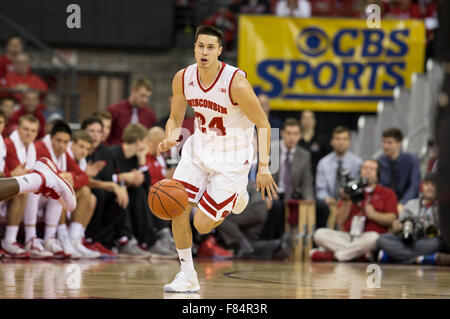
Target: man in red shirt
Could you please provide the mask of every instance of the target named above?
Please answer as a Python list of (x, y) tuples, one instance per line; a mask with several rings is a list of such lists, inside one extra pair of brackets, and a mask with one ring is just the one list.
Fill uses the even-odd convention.
[(364, 198), (360, 203), (355, 203), (341, 190), (341, 196), (342, 198), (338, 204), (338, 209), (336, 219), (338, 227), (341, 231), (324, 228), (318, 229), (314, 234), (314, 240), (317, 246), (324, 248), (325, 252), (315, 249), (311, 250), (310, 254), (312, 261), (330, 261), (334, 258), (340, 261), (349, 261), (361, 257), (368, 259), (372, 258), (371, 254), (376, 248), (376, 242), (380, 234), (387, 232), (388, 228), (397, 217), (397, 199), (395, 194), (391, 189), (381, 186), (378, 182), (379, 163), (374, 160), (366, 160), (362, 165), (360, 173), (362, 178), (366, 179), (368, 183), (364, 190)]
[(27, 114), (30, 114), (34, 116), (38, 119), (40, 124), (37, 139), (43, 138), (45, 134), (45, 125), (46, 121), (44, 116), (38, 108), (40, 102), (39, 99), (39, 92), (35, 90), (26, 90), (24, 94), (22, 105), (17, 111), (15, 111), (9, 120), (5, 129), (5, 135), (7, 136), (11, 133), (16, 129), (19, 122), (19, 118)]
[(133, 83), (131, 93), (128, 99), (122, 101), (107, 108), (107, 111), (111, 113), (112, 119), (111, 133), (108, 139), (108, 145), (122, 144), (122, 135), (126, 126), (131, 123), (140, 123), (149, 129), (156, 121), (156, 117), (155, 113), (148, 105), (148, 103), (152, 93), (152, 87), (151, 83), (148, 79), (142, 78), (137, 80)]
[[(47, 84), (37, 75), (31, 72), (30, 67), (30, 63), (28, 55), (25, 53), (18, 53), (14, 59), (13, 64), (13, 70), (7, 73), (5, 77), (5, 87), (11, 89), (22, 91), (29, 89), (33, 89), (39, 91), (42, 97), (44, 97), (48, 90)], [(22, 97), (22, 93), (14, 93), (13, 95), (16, 100), (21, 101)]]
[(0, 56), (0, 82), (4, 78), (7, 73), (13, 70), (13, 63), (14, 59), (18, 54), (23, 52), (23, 44), (22, 39), (18, 36), (12, 36), (8, 38), (6, 45), (6, 53)]

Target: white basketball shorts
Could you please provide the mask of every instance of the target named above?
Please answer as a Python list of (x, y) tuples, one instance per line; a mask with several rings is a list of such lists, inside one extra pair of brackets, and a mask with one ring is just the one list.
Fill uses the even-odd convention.
[(188, 138), (182, 149), (181, 159), (174, 173), (173, 178), (183, 184), (187, 191), (189, 198), (189, 202), (197, 204), (199, 209), (206, 215), (215, 221), (223, 219), (231, 212), (240, 195), (246, 192), (251, 161), (253, 158), (253, 149), (252, 145), (241, 149), (237, 148), (232, 152), (224, 152), (214, 145), (202, 143), (201, 138), (195, 138), (196, 133)]

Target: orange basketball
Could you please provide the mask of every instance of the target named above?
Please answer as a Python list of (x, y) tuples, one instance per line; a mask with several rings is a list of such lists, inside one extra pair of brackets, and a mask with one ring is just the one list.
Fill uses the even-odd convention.
[(171, 179), (165, 179), (158, 182), (151, 187), (148, 197), (148, 202), (151, 212), (160, 219), (171, 220), (182, 214), (188, 208), (188, 195), (186, 189), (181, 183)]

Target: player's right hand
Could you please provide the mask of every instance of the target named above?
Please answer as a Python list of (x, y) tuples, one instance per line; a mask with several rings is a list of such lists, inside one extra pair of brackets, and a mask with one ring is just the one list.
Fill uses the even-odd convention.
[(157, 152), (158, 156), (162, 153), (179, 144), (176, 140), (164, 139), (158, 146)]

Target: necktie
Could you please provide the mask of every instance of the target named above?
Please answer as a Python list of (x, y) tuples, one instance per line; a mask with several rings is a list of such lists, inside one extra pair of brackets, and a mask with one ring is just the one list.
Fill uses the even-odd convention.
[(390, 186), (396, 193), (397, 181), (397, 174), (395, 166), (395, 162), (394, 161), (390, 161), (389, 163), (390, 167)]
[(342, 159), (338, 159), (337, 163), (336, 176), (335, 186), (334, 193), (334, 197), (335, 199), (339, 199), (340, 197), (340, 189), (342, 185)]
[(137, 123), (139, 122), (138, 111), (137, 107), (133, 107), (132, 111), (131, 122), (132, 123)]
[(286, 153), (284, 164), (283, 179), (285, 191), (284, 194), (284, 200), (288, 200), (291, 199), (292, 191), (292, 171), (290, 158), (290, 154), (289, 149)]

